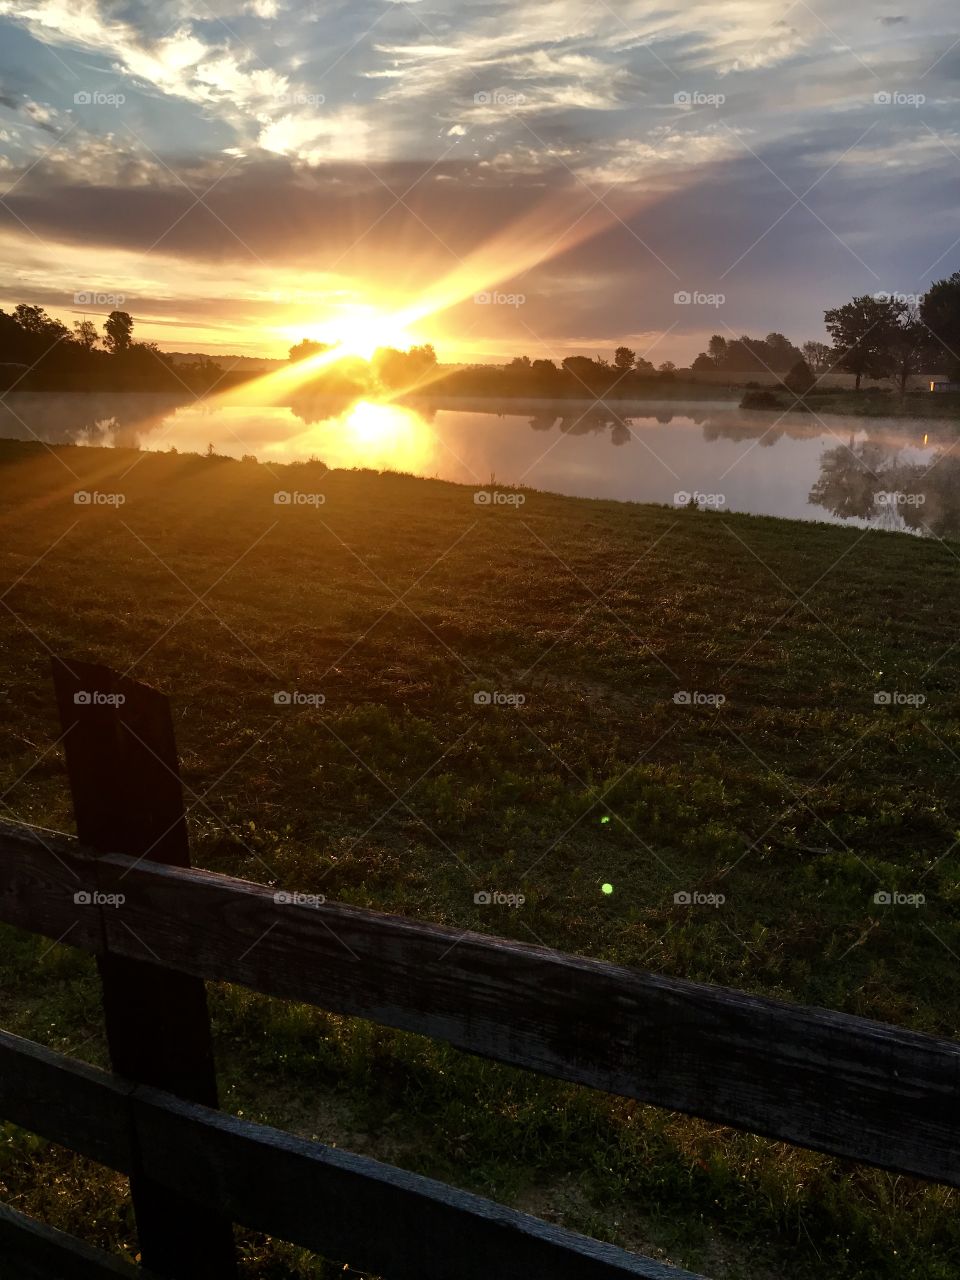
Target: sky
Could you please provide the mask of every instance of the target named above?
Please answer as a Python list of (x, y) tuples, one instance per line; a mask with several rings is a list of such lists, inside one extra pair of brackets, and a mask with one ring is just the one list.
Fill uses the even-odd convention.
[(296, 340), (364, 333), (405, 346), (405, 339), (433, 341), (442, 362), (605, 353), (624, 342), (649, 360), (687, 364), (711, 336), (782, 331), (795, 341), (824, 338), (823, 310), (864, 292), (914, 295), (960, 267), (960, 14), (944, 0), (769, 3), (765, 0), (507, 0), (152, 0), (0, 0), (0, 306), (37, 302), (67, 322), (86, 316), (100, 323), (116, 304), (135, 316), (136, 336), (170, 350), (282, 357)]

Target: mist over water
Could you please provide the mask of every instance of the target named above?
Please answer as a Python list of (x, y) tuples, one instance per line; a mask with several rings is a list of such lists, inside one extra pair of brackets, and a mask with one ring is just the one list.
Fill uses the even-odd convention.
[(933, 536), (960, 536), (960, 461), (953, 452), (958, 436), (955, 421), (743, 411), (726, 401), (649, 401), (611, 405), (574, 401), (340, 402), (305, 392), (282, 404), (223, 405), (212, 399), (142, 393), (32, 393), (10, 395), (0, 407), (0, 437), (51, 443), (163, 450), (255, 457), (265, 465), (317, 458), (332, 468), (360, 467), (407, 472), (489, 489), (491, 484), (520, 485), (581, 497), (699, 506), (705, 509), (854, 524)]

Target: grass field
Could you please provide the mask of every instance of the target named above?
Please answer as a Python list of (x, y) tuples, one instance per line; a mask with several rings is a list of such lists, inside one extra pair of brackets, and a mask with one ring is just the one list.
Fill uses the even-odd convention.
[[(181, 456), (0, 442), (0, 792), (3, 817), (73, 829), (49, 672), (51, 652), (106, 662), (171, 694), (197, 865), (340, 900), (953, 1035), (960, 1011), (960, 857), (958, 853), (960, 562), (956, 546), (889, 533), (503, 491), (525, 501), (476, 504), (471, 488), (402, 476)], [(829, 1276), (844, 1280), (960, 1278), (960, 1226), (956, 1193), (472, 1059), (438, 1044), (217, 986), (211, 994), (224, 1108), (454, 1182), (586, 1232), (726, 1280)], [(100, 1065), (105, 1056), (94, 964), (68, 947), (3, 929), (0, 1025)], [(132, 1254), (135, 1236), (121, 1180), (7, 1125), (0, 1146), (0, 1198), (99, 1244)], [(276, 1279), (344, 1274), (276, 1243), (245, 1235), (246, 1275)], [(923, 907), (877, 907), (878, 889), (924, 894)], [(475, 891), (523, 893), (521, 908), (474, 905)], [(682, 889), (725, 895), (720, 908), (675, 905)], [(124, 504), (74, 503), (75, 491), (123, 495)], [(323, 705), (274, 702), (278, 691), (325, 695)], [(324, 496), (323, 504), (274, 503), (276, 491)], [(876, 705), (880, 690), (911, 699)]]

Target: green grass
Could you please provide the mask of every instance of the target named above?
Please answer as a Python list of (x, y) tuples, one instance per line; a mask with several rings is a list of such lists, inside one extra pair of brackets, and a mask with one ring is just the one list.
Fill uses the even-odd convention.
[(859, 393), (851, 389), (824, 387), (807, 396), (810, 407), (818, 413), (832, 413), (873, 417), (960, 418), (960, 393), (934, 393), (924, 390), (901, 395), (898, 389), (889, 385), (881, 387), (864, 386)]
[[(348, 902), (953, 1035), (960, 1015), (958, 829), (960, 566), (955, 546), (875, 531), (524, 493), (523, 506), (475, 506), (470, 488), (402, 476), (200, 458), (0, 443), (0, 688), (3, 815), (70, 830), (72, 820), (49, 675), (49, 652), (105, 662), (166, 690), (172, 698), (196, 865)], [(440, 1044), (217, 986), (210, 994), (224, 1107), (468, 1187), (573, 1227), (720, 1278), (960, 1279), (960, 1235), (953, 1192), (472, 1059)], [(95, 969), (86, 956), (3, 929), (0, 1024), (95, 1063), (106, 1064)], [(8, 1126), (0, 1146), (0, 1197), (131, 1257), (136, 1240), (121, 1180)], [(245, 1235), (246, 1275), (274, 1278), (343, 1274), (284, 1245)], [(488, 888), (526, 895), (522, 909), (474, 906), (473, 893)], [(919, 909), (875, 907), (877, 889), (925, 893)], [(122, 508), (74, 505), (76, 489), (124, 493)], [(275, 506), (276, 490), (324, 493), (322, 507)], [(722, 908), (675, 906), (674, 892), (724, 893)], [(324, 693), (323, 707), (275, 705), (275, 691)], [(877, 690), (925, 695), (924, 706), (875, 706)], [(522, 707), (476, 705), (476, 691), (524, 695)], [(724, 695), (725, 704), (677, 705), (678, 690)]]

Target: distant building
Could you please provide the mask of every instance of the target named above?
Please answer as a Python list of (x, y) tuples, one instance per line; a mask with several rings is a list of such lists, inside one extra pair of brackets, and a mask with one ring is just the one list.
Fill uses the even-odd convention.
[(954, 393), (960, 393), (960, 382), (954, 382), (943, 379), (932, 379), (929, 384), (929, 388), (930, 392), (941, 393), (953, 392)]

